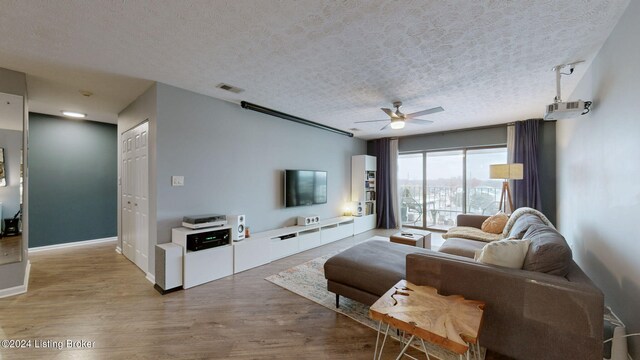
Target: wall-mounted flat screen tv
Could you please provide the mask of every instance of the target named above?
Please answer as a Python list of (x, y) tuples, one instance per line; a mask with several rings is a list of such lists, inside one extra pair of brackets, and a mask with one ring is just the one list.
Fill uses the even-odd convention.
[(292, 207), (327, 203), (327, 171), (305, 170), (285, 170), (284, 181), (285, 207)]

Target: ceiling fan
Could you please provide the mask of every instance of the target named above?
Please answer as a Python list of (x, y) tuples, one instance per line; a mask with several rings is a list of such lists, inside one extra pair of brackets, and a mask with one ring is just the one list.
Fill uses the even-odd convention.
[(400, 129), (404, 128), (407, 121), (417, 124), (426, 125), (433, 123), (433, 121), (421, 119), (418, 119), (418, 117), (444, 111), (443, 107), (436, 107), (429, 109), (408, 114), (404, 114), (399, 110), (403, 103), (400, 101), (394, 101), (393, 106), (397, 109), (394, 111), (387, 108), (381, 108), (391, 119), (379, 120), (361, 121), (357, 121), (354, 123), (365, 123), (374, 122), (391, 121), (379, 130), (383, 130), (389, 126), (393, 129)]

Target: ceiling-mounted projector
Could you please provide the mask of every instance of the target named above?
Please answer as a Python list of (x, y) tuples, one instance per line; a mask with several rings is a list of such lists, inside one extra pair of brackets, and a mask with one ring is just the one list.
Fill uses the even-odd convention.
[(573, 118), (588, 113), (591, 105), (591, 101), (587, 101), (577, 100), (579, 101), (565, 102), (555, 102), (547, 106), (547, 109), (543, 120), (557, 120)]
[[(556, 78), (557, 94), (554, 100), (554, 103), (547, 105), (544, 120), (557, 120), (573, 118), (586, 114), (590, 111), (591, 101), (585, 101), (581, 100), (568, 102), (562, 102), (561, 97), (561, 86), (560, 88), (561, 75), (571, 75), (573, 72), (576, 64), (583, 61), (576, 62), (564, 65), (559, 65), (553, 68), (556, 73)], [(562, 73), (561, 70), (565, 67), (569, 67), (569, 73)]]

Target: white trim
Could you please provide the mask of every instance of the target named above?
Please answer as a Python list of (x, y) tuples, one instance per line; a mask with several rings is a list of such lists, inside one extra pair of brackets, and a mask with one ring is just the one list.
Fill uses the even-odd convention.
[(27, 261), (25, 272), (25, 276), (23, 281), (23, 285), (21, 285), (5, 289), (0, 289), (0, 298), (3, 298), (17, 295), (22, 294), (27, 292), (30, 273), (30, 268), (31, 266), (30, 261)]
[(151, 283), (155, 285), (155, 276), (152, 274), (148, 272), (146, 274), (146, 279), (151, 282)]
[(37, 247), (29, 248), (29, 253), (36, 253), (36, 252), (52, 250), (80, 246), (89, 245), (113, 241), (117, 241), (118, 237), (111, 237), (107, 238), (97, 239), (92, 240), (80, 241), (68, 243)]
[(117, 252), (115, 253), (122, 254), (122, 250), (120, 246), (117, 246), (115, 250)]

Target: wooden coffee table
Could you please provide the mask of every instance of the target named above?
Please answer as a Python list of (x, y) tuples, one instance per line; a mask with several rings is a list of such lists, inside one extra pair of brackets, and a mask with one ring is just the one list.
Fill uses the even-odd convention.
[(427, 249), (431, 249), (431, 232), (422, 230), (414, 229), (403, 229), (402, 231), (394, 234), (389, 238), (391, 242), (420, 247)]
[[(479, 354), (479, 347), (478, 336), (483, 316), (483, 310), (485, 303), (481, 301), (467, 300), (458, 295), (444, 296), (439, 295), (436, 289), (428, 286), (418, 286), (402, 279), (369, 308), (369, 316), (373, 319), (379, 321), (374, 358), (380, 359), (389, 330), (389, 326), (412, 335), (396, 359), (402, 358), (414, 338), (419, 338), (425, 353), (429, 357), (424, 341), (438, 345), (455, 353), (462, 359), (464, 354), (468, 360), (470, 356), (469, 347), (474, 347), (475, 354)], [(382, 328), (382, 322), (387, 324), (386, 331), (379, 350), (378, 345)]]

